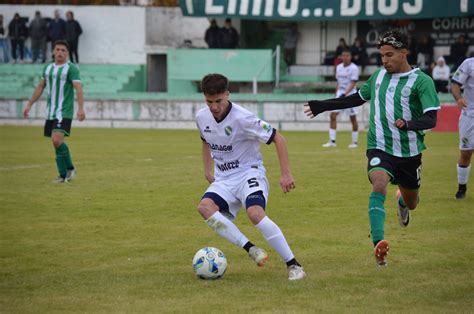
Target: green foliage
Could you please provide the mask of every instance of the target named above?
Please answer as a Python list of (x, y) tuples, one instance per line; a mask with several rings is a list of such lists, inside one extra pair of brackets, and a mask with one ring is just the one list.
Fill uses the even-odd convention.
[[(472, 240), (474, 235), (473, 188), (464, 201), (453, 200), (456, 187), (457, 134), (427, 134), (428, 149), (423, 158), (421, 201), (408, 228), (402, 230), (396, 219), (394, 188), (390, 187), (387, 202), (386, 238), (392, 242), (388, 268), (376, 268), (368, 233), (367, 205), (370, 186), (366, 177), (365, 148), (350, 150), (344, 146), (350, 142), (350, 133), (338, 133), (338, 149), (324, 149), (319, 146), (326, 141), (327, 133), (285, 132), (297, 188), (287, 195), (279, 190), (279, 170), (274, 145), (262, 147), (271, 186), (271, 193), (267, 213), (282, 229), (296, 255), (307, 271), (308, 277), (300, 282), (288, 282), (284, 264), (242, 213), (236, 223), (249, 238), (269, 251), (271, 258), (265, 267), (257, 268), (244, 252), (215, 235), (203, 222), (195, 208), (207, 185), (202, 174), (201, 145), (197, 131), (101, 129), (75, 128), (67, 141), (77, 168), (76, 181), (58, 186), (50, 183), (55, 176), (54, 151), (49, 139), (43, 138), (41, 128), (2, 126), (0, 131), (0, 308), (2, 312), (254, 312), (288, 313), (343, 312), (403, 312), (420, 313), (471, 312), (474, 307), (474, 245)], [(212, 245), (223, 250), (228, 259), (228, 271), (221, 281), (204, 281), (194, 278), (191, 266), (192, 257), (199, 248)]]

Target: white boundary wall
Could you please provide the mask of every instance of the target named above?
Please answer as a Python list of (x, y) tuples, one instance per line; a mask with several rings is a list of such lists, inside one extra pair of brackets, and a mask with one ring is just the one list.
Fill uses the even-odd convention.
[[(205, 106), (204, 102), (198, 101), (134, 101), (90, 100), (85, 102), (86, 118), (84, 122), (73, 121), (73, 127), (137, 128), (186, 129), (196, 129), (194, 117), (197, 111)], [(303, 114), (303, 103), (299, 102), (282, 103), (278, 102), (268, 102), (262, 103), (243, 101), (237, 103), (248, 109), (280, 130), (299, 131), (329, 130), (329, 112), (320, 115), (315, 119), (311, 120)], [(0, 100), (0, 125), (43, 125), (46, 114), (46, 104), (44, 100), (39, 101), (32, 109), (30, 113), (30, 119), (21, 119), (21, 113), (27, 101), (5, 100)], [(368, 127), (368, 116), (369, 108), (366, 104), (359, 108), (358, 119), (361, 131)], [(351, 130), (351, 124), (347, 115), (341, 114), (338, 118), (338, 130)]]

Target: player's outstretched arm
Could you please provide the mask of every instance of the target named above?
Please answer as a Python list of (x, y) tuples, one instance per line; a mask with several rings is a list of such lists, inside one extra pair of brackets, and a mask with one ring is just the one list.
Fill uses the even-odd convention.
[(84, 101), (82, 85), (80, 81), (74, 81), (73, 84), (74, 88), (75, 88), (77, 96), (78, 106), (77, 117), (79, 121), (81, 121), (85, 120), (86, 117), (84, 109)]
[(204, 141), (202, 141), (202, 156), (204, 168), (204, 173), (206, 180), (210, 183), (214, 182), (215, 180), (213, 172), (213, 162), (208, 144)]
[(320, 101), (316, 100), (309, 101), (305, 106), (304, 112), (308, 117), (313, 118), (319, 114), (326, 111), (332, 110), (345, 109), (359, 106), (363, 105), (366, 101), (357, 93), (348, 96)]
[(41, 79), (35, 89), (31, 98), (28, 102), (27, 106), (24, 108), (23, 113), (24, 118), (28, 118), (29, 114), (29, 112), (34, 104), (41, 96), (45, 87), (45, 80), (43, 79)]
[(294, 179), (291, 173), (289, 162), (288, 150), (285, 139), (279, 132), (276, 132), (273, 141), (275, 143), (277, 154), (279, 159), (280, 167), (281, 174), (280, 183), (281, 188), (284, 193), (290, 192), (290, 190), (295, 188), (295, 184)]

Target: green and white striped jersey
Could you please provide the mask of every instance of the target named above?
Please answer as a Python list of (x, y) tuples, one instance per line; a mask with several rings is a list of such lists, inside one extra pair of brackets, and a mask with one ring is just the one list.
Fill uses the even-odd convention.
[(425, 112), (440, 109), (440, 103), (432, 79), (427, 75), (417, 68), (405, 73), (390, 74), (384, 69), (379, 69), (364, 83), (359, 91), (359, 95), (365, 100), (370, 100), (370, 123), (367, 137), (368, 149), (379, 149), (394, 156), (401, 157), (408, 157), (415, 156), (421, 153), (426, 147), (424, 143), (424, 131), (415, 131), (401, 130), (394, 126), (394, 122), (398, 119), (403, 119), (407, 121), (419, 119)]
[(47, 104), (47, 120), (57, 119), (60, 121), (64, 118), (72, 119), (74, 111), (74, 92), (73, 81), (80, 81), (80, 75), (77, 66), (69, 62), (59, 66), (52, 63), (45, 66), (42, 75), (42, 79), (44, 79), (46, 84), (46, 89), (48, 93)]

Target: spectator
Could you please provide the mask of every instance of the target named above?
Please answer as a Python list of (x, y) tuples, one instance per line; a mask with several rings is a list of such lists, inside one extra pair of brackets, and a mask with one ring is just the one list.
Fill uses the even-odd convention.
[(82, 29), (79, 23), (74, 19), (74, 15), (72, 11), (67, 11), (66, 16), (67, 20), (65, 26), (65, 38), (68, 43), (70, 47), (69, 51), (70, 61), (74, 63), (79, 63), (78, 52), (78, 47), (79, 37), (82, 33)]
[(224, 27), (220, 29), (220, 33), (219, 40), (221, 48), (232, 49), (237, 48), (239, 44), (239, 35), (236, 29), (232, 26), (231, 21), (228, 17), (224, 22)]
[(209, 48), (213, 49), (214, 48), (220, 48), (219, 38), (220, 32), (220, 28), (219, 28), (215, 19), (211, 19), (210, 22), (210, 27), (206, 30), (205, 35), (205, 40)]
[(336, 49), (336, 56), (334, 61), (334, 65), (336, 66), (342, 62), (342, 57), (341, 59), (342, 52), (346, 50), (350, 50), (350, 48), (347, 44), (344, 38), (340, 38), (339, 40), (339, 44)]
[(415, 66), (417, 63), (417, 58), (418, 52), (417, 48), (416, 39), (411, 36), (408, 36), (408, 47), (409, 55), (408, 53), (407, 59), (408, 63), (412, 66)]
[(446, 64), (445, 59), (442, 57), (438, 57), (436, 65), (433, 69), (432, 73), (432, 77), (434, 81), (436, 90), (439, 93), (448, 93), (448, 85), (450, 78), (450, 69)]
[(2, 54), (2, 60), (4, 63), (8, 63), (9, 61), (9, 55), (8, 46), (7, 33), (5, 27), (4, 29), (3, 20), (3, 15), (0, 14), (0, 47)]
[(297, 43), (299, 35), (298, 29), (296, 23), (292, 23), (286, 35), (286, 37), (284, 47), (284, 59), (288, 67), (291, 65), (295, 64), (296, 58), (296, 51)]
[(35, 11), (35, 18), (31, 21), (30, 26), (31, 47), (32, 53), (32, 62), (35, 63), (39, 59), (39, 55), (41, 55), (41, 63), (46, 63), (46, 53), (47, 29), (47, 25), (46, 21), (42, 17), (40, 11)]
[(11, 42), (11, 51), (14, 64), (17, 62), (17, 48), (20, 53), (20, 62), (24, 64), (24, 43), (26, 39), (28, 34), (28, 30), (26, 25), (23, 19), (21, 19), (19, 14), (15, 13), (13, 20), (9, 23), (9, 35)]
[(430, 37), (426, 35), (423, 35), (417, 48), (418, 52), (417, 57), (417, 63), (419, 67), (423, 70), (427, 70), (432, 62), (433, 58), (433, 44)]
[(367, 63), (367, 60), (368, 56), (363, 41), (360, 37), (356, 37), (352, 46), (350, 50), (352, 57), (352, 62), (357, 65), (361, 67), (363, 73), (364, 69)]
[[(64, 40), (65, 38), (65, 22), (60, 16), (59, 10), (55, 10), (54, 13), (54, 19), (53, 19), (49, 22), (48, 29), (48, 33), (49, 39), (51, 42), (51, 50), (53, 51), (54, 42), (58, 40)], [(54, 55), (53, 58), (54, 60)]]
[(450, 50), (450, 57), (453, 64), (453, 69), (457, 69), (466, 58), (467, 57), (468, 45), (466, 42), (466, 39), (464, 34), (462, 34), (458, 36), (457, 41), (453, 44), (451, 45)]

